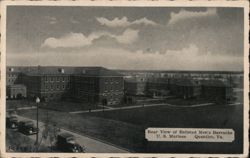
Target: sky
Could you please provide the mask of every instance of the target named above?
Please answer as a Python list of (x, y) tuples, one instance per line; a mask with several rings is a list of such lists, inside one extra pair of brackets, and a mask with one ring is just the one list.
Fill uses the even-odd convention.
[(216, 8), (194, 7), (101, 7), (33, 6), (8, 6), (7, 11), (7, 43), (6, 47), (7, 55), (7, 65), (20, 66), (101, 66), (113, 69), (146, 70), (212, 70), (243, 71), (244, 32), (243, 8)]

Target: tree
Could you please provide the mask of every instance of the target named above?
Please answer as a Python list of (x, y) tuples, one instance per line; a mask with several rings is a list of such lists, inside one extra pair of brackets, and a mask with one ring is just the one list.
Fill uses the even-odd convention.
[(49, 143), (50, 147), (50, 150), (53, 150), (53, 146), (55, 145), (57, 136), (59, 134), (60, 130), (60, 128), (56, 125), (58, 124), (50, 122), (49, 115), (47, 111), (47, 117), (44, 125), (44, 129), (42, 131), (42, 136), (37, 149), (38, 149), (42, 142), (43, 141)]

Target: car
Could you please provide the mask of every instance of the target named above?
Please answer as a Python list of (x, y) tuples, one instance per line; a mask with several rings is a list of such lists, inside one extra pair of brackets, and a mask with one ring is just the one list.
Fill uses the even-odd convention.
[(16, 129), (18, 128), (18, 120), (17, 116), (7, 116), (6, 119), (6, 126), (7, 128)]
[(18, 131), (27, 135), (37, 134), (38, 132), (38, 128), (34, 126), (34, 125), (33, 121), (20, 121), (18, 127)]
[(75, 138), (72, 134), (66, 133), (61, 133), (57, 136), (57, 140), (56, 145), (57, 149), (63, 152), (72, 152), (76, 153), (79, 152), (83, 152), (85, 151), (85, 147), (80, 145), (76, 142)]

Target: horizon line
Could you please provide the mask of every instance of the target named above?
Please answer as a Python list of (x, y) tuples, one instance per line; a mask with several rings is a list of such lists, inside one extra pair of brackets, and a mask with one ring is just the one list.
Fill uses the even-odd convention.
[(64, 65), (57, 66), (53, 65), (43, 66), (40, 65), (34, 66), (35, 65), (31, 66), (19, 66), (15, 65), (15, 66), (10, 65), (6, 65), (6, 69), (8, 67), (39, 67), (37, 66), (44, 67), (102, 67), (107, 68), (112, 70), (123, 71), (176, 71), (189, 72), (193, 71), (198, 72), (244, 72), (244, 70), (201, 70), (195, 69), (197, 70), (191, 69), (187, 70), (175, 69), (130, 69), (114, 68), (110, 68), (103, 66), (62, 66)]

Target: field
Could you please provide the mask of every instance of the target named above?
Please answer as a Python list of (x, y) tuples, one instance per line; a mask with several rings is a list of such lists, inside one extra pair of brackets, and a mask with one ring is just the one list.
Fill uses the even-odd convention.
[[(74, 115), (63, 112), (53, 111), (49, 111), (40, 109), (40, 118), (38, 119), (45, 121), (47, 117), (46, 113), (48, 113), (49, 119), (52, 123), (56, 123), (63, 128), (67, 128), (73, 130), (92, 136), (128, 149), (132, 152), (167, 152), (171, 153), (175, 152), (186, 153), (192, 152), (205, 153), (242, 153), (242, 147), (243, 128), (242, 113), (242, 105), (232, 106), (218, 106), (199, 107), (192, 108), (163, 106), (153, 107), (146, 107), (137, 109), (121, 110), (82, 114), (76, 114)], [(174, 142), (147, 142), (144, 137), (144, 130), (149, 127), (176, 127), (199, 128), (231, 128), (235, 130), (235, 136), (236, 140), (232, 143), (192, 143), (184, 142), (180, 143)], [(35, 119), (35, 110), (27, 110), (23, 111), (19, 111), (19, 114), (25, 116)]]
[[(90, 110), (97, 109), (101, 109), (103, 108), (96, 105), (92, 105), (84, 103), (71, 102), (67, 101), (59, 101), (59, 102), (41, 103), (39, 103), (39, 108), (43, 109), (47, 109), (55, 111), (60, 111), (65, 112), (76, 111), (87, 110), (92, 109)], [(7, 106), (6, 109), (13, 109), (26, 107), (37, 106), (37, 104), (36, 103), (29, 100), (7, 100), (6, 105)]]

